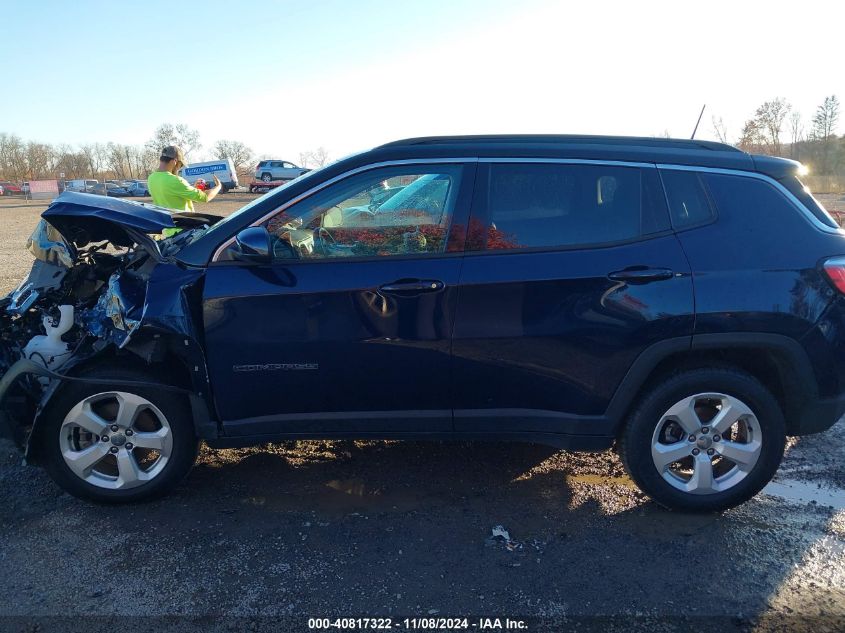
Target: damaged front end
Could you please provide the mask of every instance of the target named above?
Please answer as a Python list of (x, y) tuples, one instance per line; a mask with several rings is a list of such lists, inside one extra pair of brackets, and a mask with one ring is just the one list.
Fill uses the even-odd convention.
[[(163, 365), (178, 388), (189, 394), (207, 394), (205, 363), (197, 333), (198, 301), (204, 270), (181, 265), (175, 257), (179, 250), (200, 236), (219, 217), (196, 214), (173, 214), (154, 206), (85, 194), (65, 193), (58, 197), (44, 213), (26, 246), (35, 258), (29, 275), (12, 293), (0, 300), (0, 414), (17, 442), (28, 451), (40, 414), (64, 380), (78, 380), (76, 368), (103, 360)], [(167, 228), (183, 229), (168, 239), (152, 239)]]

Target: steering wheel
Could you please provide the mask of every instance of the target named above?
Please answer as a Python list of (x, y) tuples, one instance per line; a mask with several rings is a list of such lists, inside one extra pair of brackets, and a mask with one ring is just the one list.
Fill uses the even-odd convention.
[(320, 248), (323, 253), (326, 253), (330, 247), (336, 245), (336, 240), (325, 227), (317, 227), (314, 232), (315, 242), (318, 243)]
[(295, 248), (287, 241), (271, 233), (271, 249), (273, 260), (284, 260), (295, 259), (299, 257), (299, 254)]

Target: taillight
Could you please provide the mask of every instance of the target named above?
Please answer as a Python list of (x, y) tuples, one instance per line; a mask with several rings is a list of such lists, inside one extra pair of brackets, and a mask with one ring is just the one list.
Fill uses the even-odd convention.
[(839, 292), (845, 295), (845, 257), (835, 257), (825, 261), (823, 267), (825, 272), (830, 280)]

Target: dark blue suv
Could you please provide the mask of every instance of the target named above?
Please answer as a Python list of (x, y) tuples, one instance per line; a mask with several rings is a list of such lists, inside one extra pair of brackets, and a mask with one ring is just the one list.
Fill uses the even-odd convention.
[[(326, 438), (507, 439), (548, 443), (566, 449), (600, 451), (616, 446), (635, 482), (660, 504), (689, 511), (730, 508), (754, 495), (774, 476), (788, 436), (825, 431), (845, 410), (845, 235), (802, 185), (798, 162), (746, 154), (726, 145), (700, 141), (574, 136), (426, 137), (391, 143), (310, 172), (224, 218), (200, 214), (171, 214), (151, 206), (67, 192), (51, 204), (29, 245), (36, 258), (31, 275), (3, 302), (1, 393), (7, 418), (30, 459), (44, 464), (57, 483), (74, 495), (101, 501), (131, 501), (162, 494), (183, 478), (196, 458), (199, 439), (214, 447), (234, 447), (287, 439)], [(173, 226), (182, 230), (166, 240), (149, 237)]]

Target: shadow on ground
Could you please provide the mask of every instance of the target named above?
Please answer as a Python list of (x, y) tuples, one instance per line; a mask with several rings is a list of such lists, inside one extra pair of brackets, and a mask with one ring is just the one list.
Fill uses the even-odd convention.
[[(633, 488), (613, 454), (569, 454), (531, 444), (404, 442), (314, 442), (276, 444), (260, 449), (205, 451), (197, 467), (173, 496), (145, 505), (110, 507), (89, 505), (60, 494), (39, 470), (4, 463), (0, 491), (9, 501), (3, 509), (0, 564), (0, 612), (19, 615), (73, 614), (298, 616), (473, 615), (524, 616), (635, 615), (657, 617), (731, 616), (722, 624), (763, 617), (776, 628), (798, 613), (825, 620), (845, 613), (842, 587), (824, 586), (823, 572), (796, 583), (794, 577), (820, 539), (842, 540), (829, 534), (833, 509), (810, 505), (797, 508), (763, 495), (738, 509), (719, 515), (688, 515), (663, 511)], [(504, 525), (514, 541), (512, 548), (488, 538), (495, 525)]]

